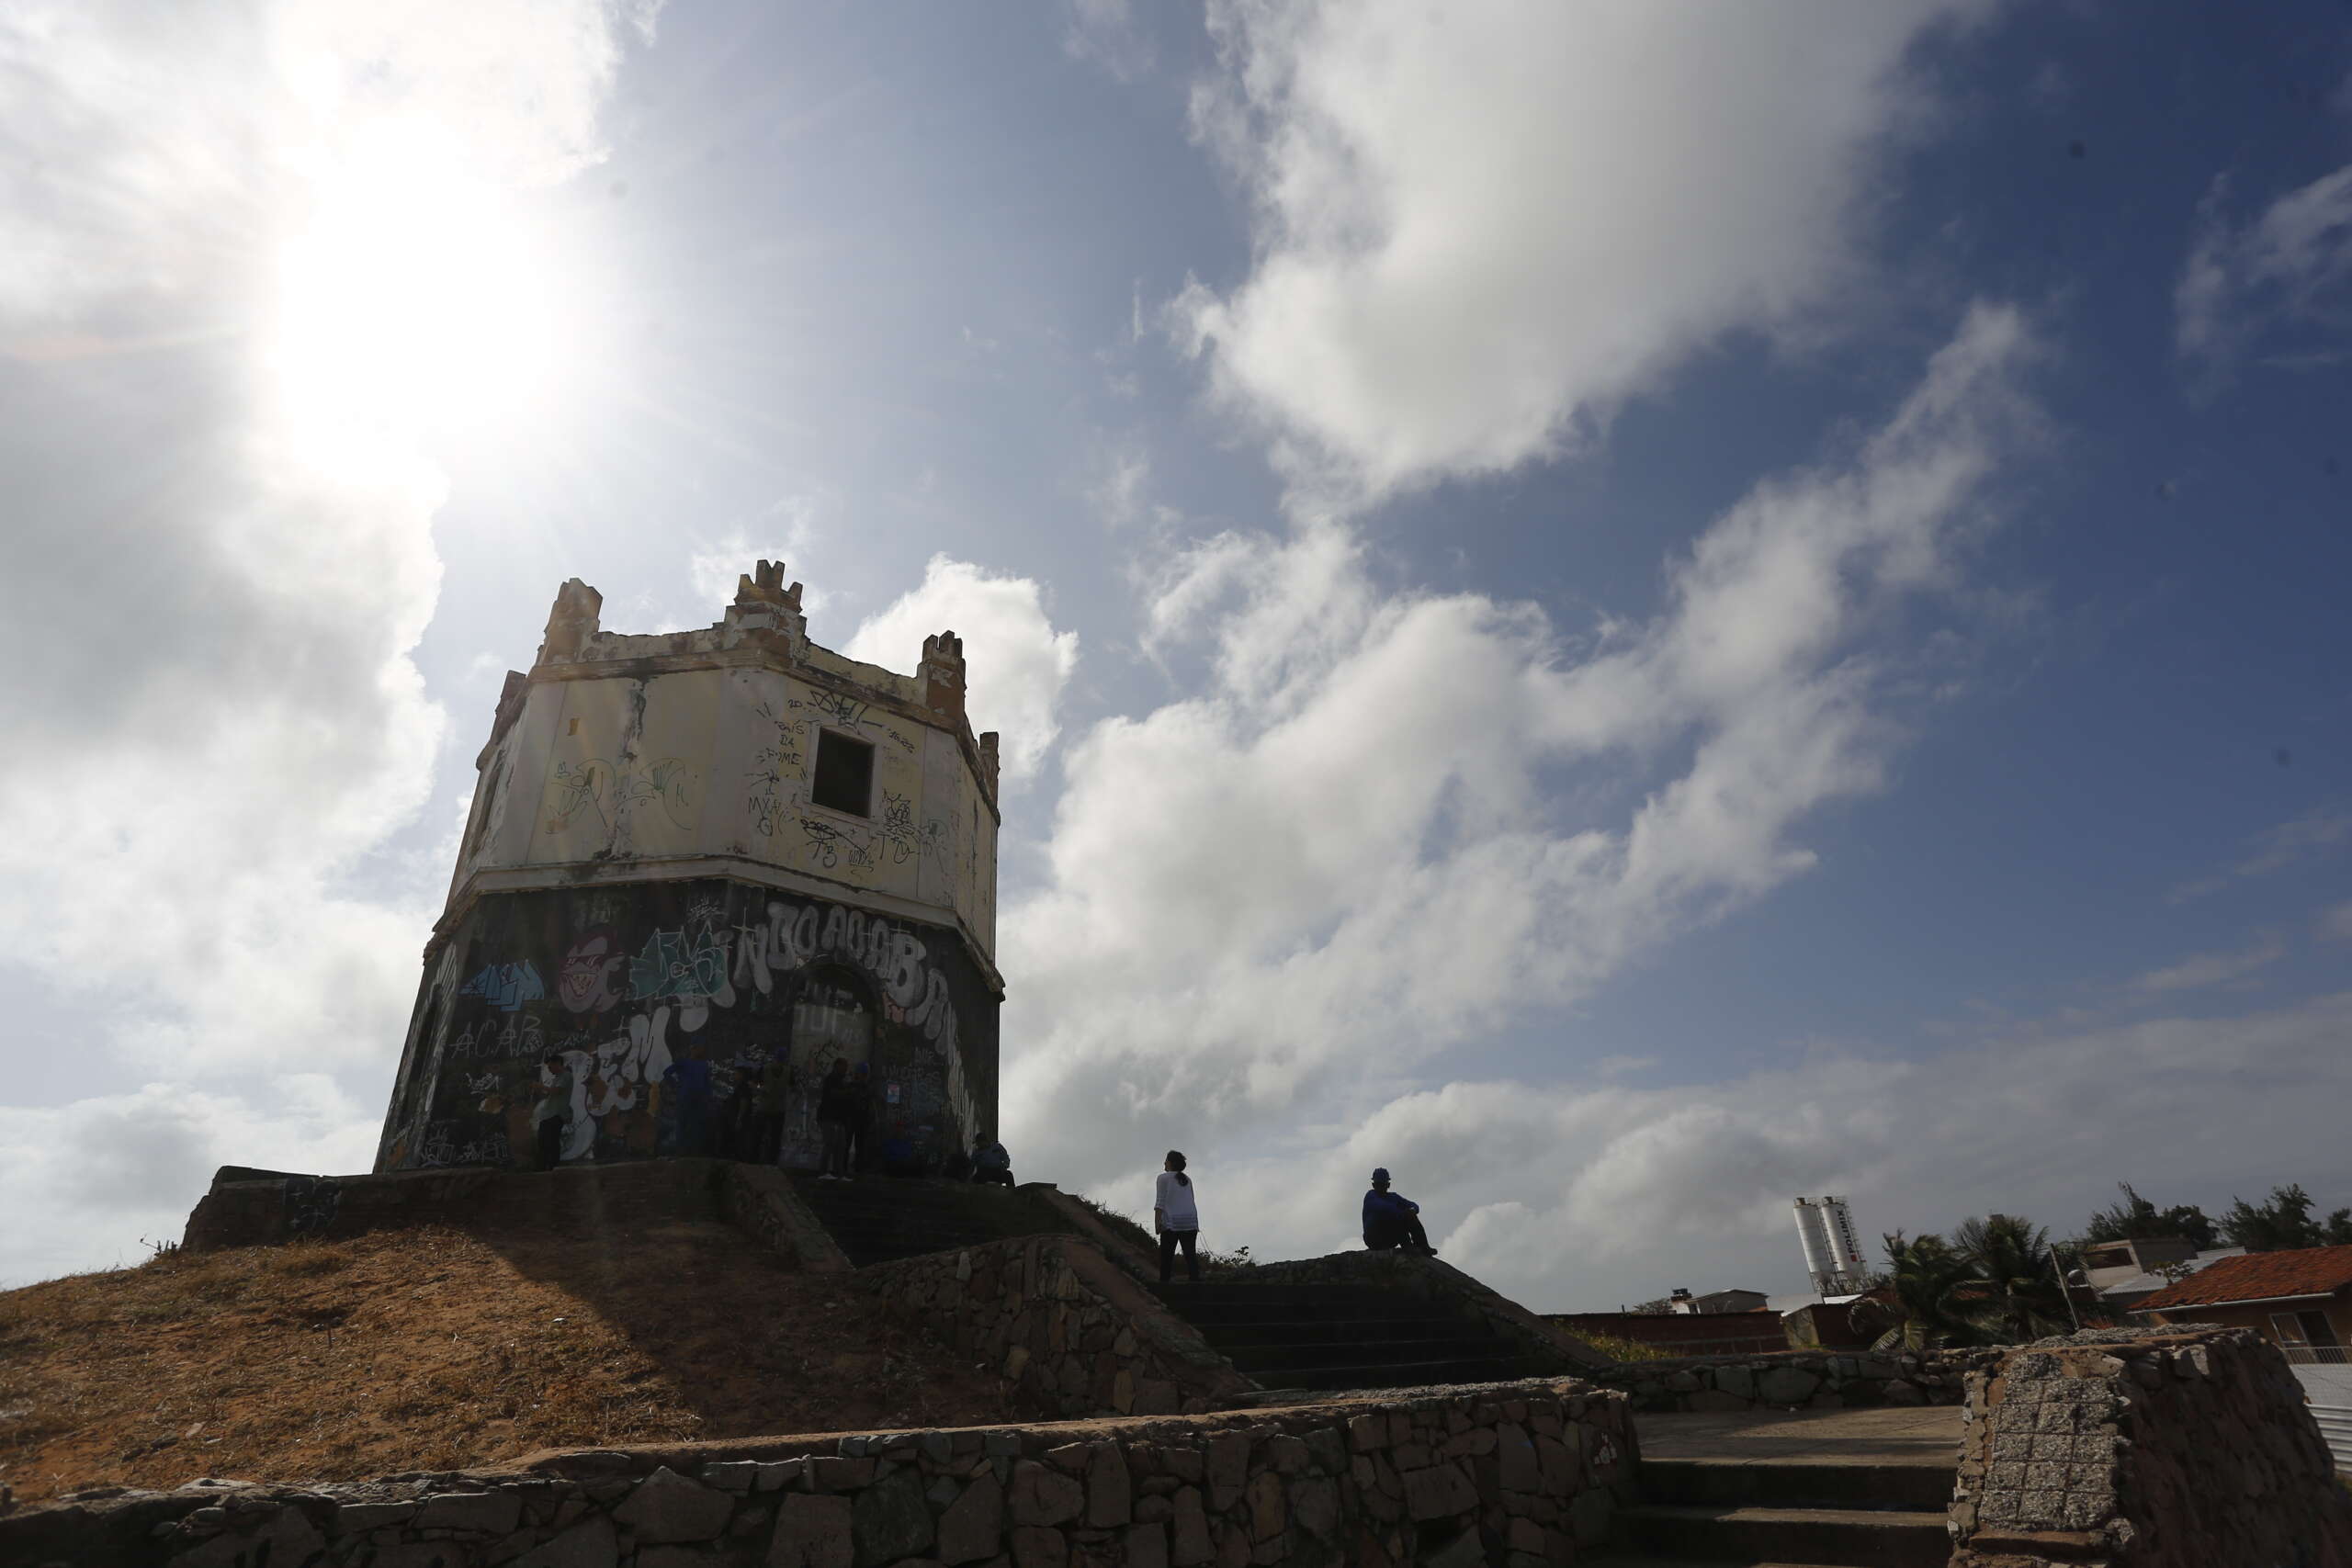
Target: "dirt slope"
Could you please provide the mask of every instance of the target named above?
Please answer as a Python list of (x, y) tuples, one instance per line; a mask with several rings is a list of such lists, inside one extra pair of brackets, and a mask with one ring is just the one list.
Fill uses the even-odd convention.
[(924, 1339), (878, 1322), (868, 1299), (842, 1275), (799, 1274), (718, 1220), (648, 1214), (625, 1226), (524, 1224), (489, 1215), (460, 1229), (438, 1224), (333, 1242), (163, 1256), (140, 1268), (69, 1277), (0, 1294), (0, 1480), (25, 1501), (98, 1483), (164, 1488), (200, 1475), (303, 1482), (495, 1462), (542, 1448), (639, 1440), (995, 1422), (1012, 1416), (993, 1378)]

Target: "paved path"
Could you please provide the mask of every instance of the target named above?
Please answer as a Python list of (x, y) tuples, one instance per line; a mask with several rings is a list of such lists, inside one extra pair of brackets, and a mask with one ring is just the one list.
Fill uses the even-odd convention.
[(1951, 1468), (1957, 1463), (1962, 1424), (1960, 1406), (1922, 1408), (1888, 1407), (1834, 1411), (1640, 1414), (1634, 1418), (1641, 1452), (1645, 1459), (1708, 1459), (1759, 1464), (1899, 1464)]

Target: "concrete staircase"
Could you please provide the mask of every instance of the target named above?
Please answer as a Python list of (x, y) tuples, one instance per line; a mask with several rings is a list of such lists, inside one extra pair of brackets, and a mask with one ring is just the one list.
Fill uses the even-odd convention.
[(1645, 1458), (1637, 1473), (1643, 1501), (1616, 1511), (1611, 1552), (1587, 1562), (1584, 1568), (1944, 1568), (1951, 1551), (1944, 1513), (1955, 1482), (1953, 1468), (1917, 1462), (1880, 1462), (1866, 1459), (1760, 1463), (1744, 1458)]
[(937, 1180), (870, 1177), (853, 1181), (820, 1180), (811, 1172), (793, 1172), (794, 1190), (856, 1268), (1025, 1235), (1071, 1233), (1072, 1227), (1051, 1205), (1014, 1189)]
[(1424, 1300), (1350, 1284), (1290, 1285), (1223, 1279), (1159, 1286), (1159, 1298), (1238, 1370), (1267, 1389), (1327, 1391), (1411, 1387), (1499, 1381), (1557, 1372), (1557, 1363), (1541, 1362), (1484, 1328), (1458, 1316), (1437, 1314)]

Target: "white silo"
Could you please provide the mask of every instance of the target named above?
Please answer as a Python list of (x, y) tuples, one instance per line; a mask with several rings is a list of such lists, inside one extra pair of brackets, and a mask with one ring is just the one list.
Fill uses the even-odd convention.
[(1820, 1206), (1833, 1250), (1837, 1258), (1836, 1271), (1845, 1278), (1846, 1290), (1857, 1289), (1869, 1269), (1846, 1200), (1842, 1197), (1826, 1195)]
[(1829, 1228), (1822, 1211), (1810, 1200), (1800, 1196), (1794, 1201), (1794, 1214), (1801, 1239), (1808, 1277), (1815, 1292), (1831, 1294), (1838, 1267)]

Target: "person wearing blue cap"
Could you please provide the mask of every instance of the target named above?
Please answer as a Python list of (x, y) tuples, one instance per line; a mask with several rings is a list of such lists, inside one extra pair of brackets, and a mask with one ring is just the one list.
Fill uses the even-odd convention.
[(1365, 1195), (1363, 1206), (1363, 1235), (1366, 1247), (1376, 1252), (1398, 1249), (1417, 1256), (1436, 1257), (1436, 1250), (1430, 1246), (1415, 1203), (1392, 1190), (1389, 1170), (1382, 1167), (1372, 1173), (1372, 1188)]

